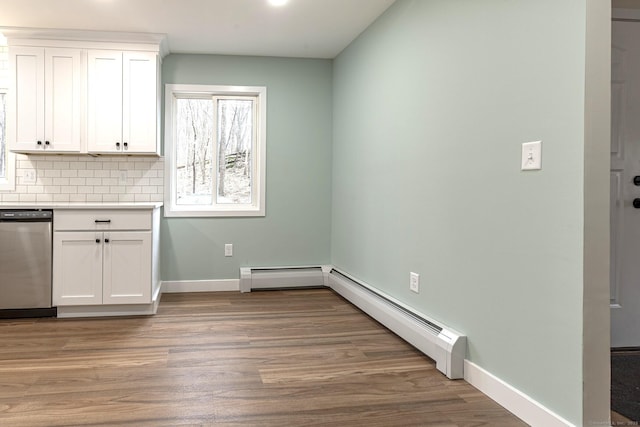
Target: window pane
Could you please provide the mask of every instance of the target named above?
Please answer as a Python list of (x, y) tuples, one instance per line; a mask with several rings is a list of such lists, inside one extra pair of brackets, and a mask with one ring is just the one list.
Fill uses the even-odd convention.
[(6, 93), (0, 93), (0, 178), (6, 178), (6, 158), (7, 154), (6, 145)]
[(176, 106), (177, 110), (176, 123), (176, 203), (180, 205), (211, 205), (213, 200), (213, 143), (212, 139), (213, 131), (213, 101), (209, 99), (176, 99)]
[(218, 163), (217, 204), (248, 204), (252, 203), (251, 184), (252, 179), (253, 115), (254, 101), (250, 99), (218, 99)]

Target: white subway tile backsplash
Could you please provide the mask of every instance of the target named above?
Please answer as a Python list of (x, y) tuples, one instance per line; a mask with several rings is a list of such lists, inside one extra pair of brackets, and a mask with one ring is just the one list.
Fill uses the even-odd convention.
[(57, 194), (62, 193), (62, 187), (53, 185), (49, 185), (51, 186), (45, 186), (45, 188), (44, 192), (48, 194)]
[[(0, 205), (12, 203), (81, 202), (91, 203), (110, 202), (162, 202), (164, 194), (164, 159), (155, 157), (90, 156), (58, 155), (26, 155), (18, 154), (16, 161), (16, 189), (12, 192), (0, 192)], [(24, 182), (25, 171), (36, 171), (36, 183)]]
[(79, 161), (75, 161), (73, 162), (69, 162), (69, 168), (77, 171), (81, 170), (85, 170), (87, 168), (86, 163), (87, 162)]
[(62, 170), (61, 172), (61, 176), (64, 177), (77, 177), (78, 175), (78, 171), (76, 170)]
[(75, 194), (78, 192), (78, 188), (77, 186), (73, 186), (69, 185), (71, 186), (64, 186), (60, 187), (60, 192), (66, 194)]
[(69, 181), (70, 185), (83, 186), (86, 184), (86, 178), (71, 178)]
[(38, 185), (32, 185), (27, 187), (27, 193), (33, 194), (37, 194), (45, 192), (44, 191), (44, 186)]
[(22, 169), (29, 168), (30, 169), (36, 166), (34, 164), (30, 159), (26, 159), (24, 160), (17, 160), (16, 168), (17, 167), (18, 169)]
[(86, 185), (94, 186), (92, 185), (101, 185), (102, 183), (102, 178), (87, 178), (85, 179)]
[(36, 160), (34, 166), (39, 169), (53, 169), (53, 163), (52, 161), (40, 160)]
[(97, 194), (105, 194), (109, 193), (109, 187), (107, 186), (95, 186), (94, 189), (94, 193)]
[(68, 161), (54, 161), (53, 164), (53, 169), (61, 169), (68, 170), (70, 166)]
[(54, 195), (52, 194), (46, 194), (42, 193), (36, 195), (36, 202), (52, 202), (54, 197)]
[(135, 163), (134, 161), (134, 165), (133, 169), (140, 170), (147, 170), (151, 167), (150, 166), (147, 162), (136, 161)]
[(71, 202), (82, 203), (86, 202), (86, 195), (84, 194), (70, 194), (69, 197), (70, 197), (69, 200)]

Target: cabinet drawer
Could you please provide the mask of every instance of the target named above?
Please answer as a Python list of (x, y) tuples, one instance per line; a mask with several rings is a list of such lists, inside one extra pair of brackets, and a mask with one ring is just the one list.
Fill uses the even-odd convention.
[(56, 210), (54, 213), (54, 230), (58, 231), (107, 230), (151, 230), (152, 224), (152, 212), (145, 210), (106, 210)]

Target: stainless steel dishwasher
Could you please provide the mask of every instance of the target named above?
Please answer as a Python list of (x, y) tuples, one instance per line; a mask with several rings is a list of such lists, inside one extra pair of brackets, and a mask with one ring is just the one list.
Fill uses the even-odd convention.
[(12, 209), (0, 210), (0, 317), (31, 317), (54, 316), (56, 311), (52, 306), (52, 222), (53, 214), (52, 210), (26, 209), (22, 210)]

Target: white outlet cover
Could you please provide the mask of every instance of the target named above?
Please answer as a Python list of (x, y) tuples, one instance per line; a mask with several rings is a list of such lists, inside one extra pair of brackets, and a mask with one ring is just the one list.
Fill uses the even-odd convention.
[(118, 184), (121, 185), (126, 185), (127, 183), (127, 170), (119, 170), (118, 175)]
[(37, 177), (36, 170), (32, 169), (28, 169), (24, 171), (23, 179), (23, 183), (28, 184), (32, 184), (36, 183)]
[(521, 170), (541, 170), (542, 141), (533, 141), (533, 142), (522, 143), (522, 149)]
[(416, 293), (419, 293), (419, 278), (420, 278), (419, 274), (412, 272), (410, 274), (410, 290)]
[(233, 245), (231, 244), (225, 244), (225, 257), (229, 257), (233, 256)]

